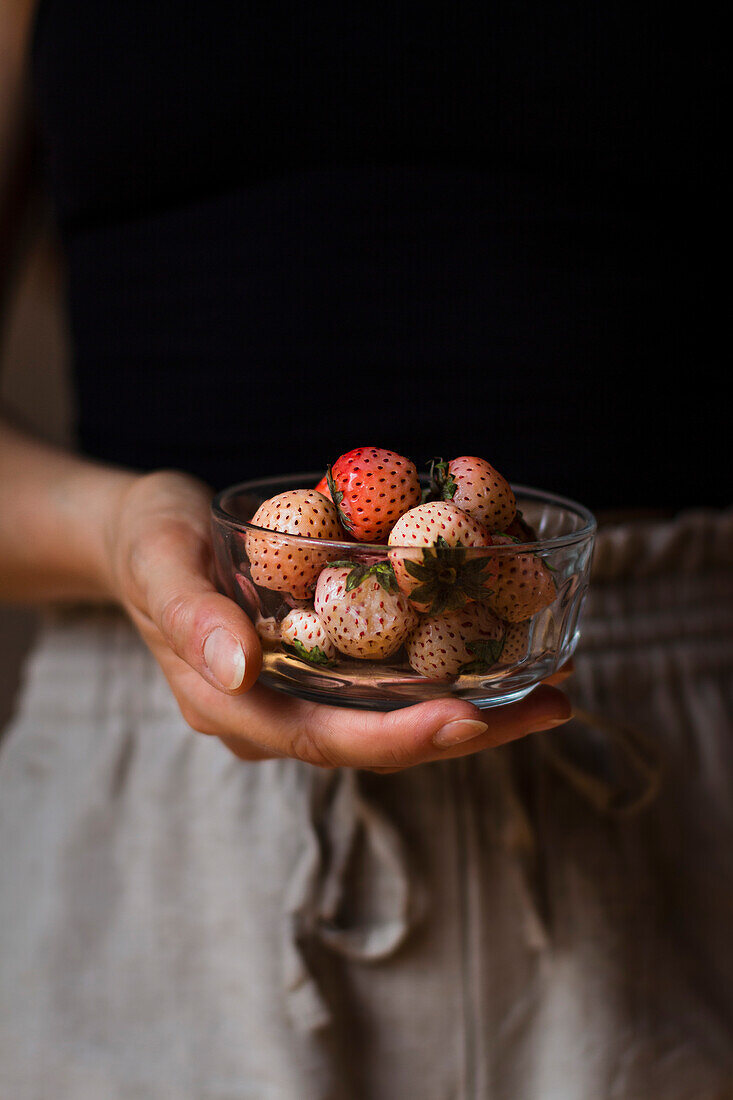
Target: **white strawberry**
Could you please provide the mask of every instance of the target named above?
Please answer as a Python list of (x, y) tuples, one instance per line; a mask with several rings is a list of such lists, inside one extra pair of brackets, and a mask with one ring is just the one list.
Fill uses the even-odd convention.
[(311, 664), (322, 665), (332, 665), (336, 656), (336, 650), (328, 635), (322, 622), (313, 610), (291, 610), (280, 623), (280, 636), (283, 644), (290, 648), (297, 656)]
[(268, 649), (274, 647), (280, 640), (280, 625), (274, 616), (262, 616), (258, 611), (255, 621), (255, 627), (259, 637), (264, 647)]
[[(509, 549), (495, 555), (496, 559), (492, 590), (485, 598), (490, 608), (503, 620), (509, 622), (520, 622), (530, 618), (553, 602), (557, 594), (555, 583), (549, 570), (540, 557), (530, 553), (516, 553)], [(503, 536), (495, 536), (494, 545), (510, 547), (515, 544), (513, 539)]]
[[(483, 599), (491, 585), (494, 561), (491, 555), (473, 553), (468, 548), (489, 547), (493, 539), (483, 526), (453, 503), (438, 501), (420, 504), (407, 512), (397, 521), (389, 536), (389, 557), (399, 587), (412, 601), (419, 610), (437, 614), (462, 607), (469, 601)], [(421, 548), (410, 552), (410, 547)]]
[(504, 477), (483, 458), (464, 456), (446, 462), (440, 459), (433, 460), (430, 472), (432, 498), (439, 500), (451, 501), (479, 521), (491, 532), (505, 532), (516, 515), (516, 502), (512, 489)]
[(462, 609), (435, 616), (423, 617), (406, 642), (406, 650), (411, 667), (421, 675), (436, 680), (451, 680), (463, 672), (476, 674), (488, 671), (500, 656), (504, 631), (504, 625), (482, 604), (474, 603)]
[(408, 600), (398, 589), (391, 568), (387, 562), (380, 562), (370, 565), (338, 562), (324, 569), (318, 579), (315, 595), (315, 610), (322, 621), (331, 640), (340, 652), (355, 658), (384, 658), (396, 653), (419, 618)]
[[(248, 531), (245, 542), (253, 582), (269, 590), (291, 594), (295, 599), (305, 600), (311, 596), (318, 574), (326, 562), (335, 555), (331, 551), (308, 546), (306, 539), (320, 539), (337, 540), (343, 537), (335, 505), (313, 489), (284, 492), (264, 502), (251, 519), (253, 525), (267, 529), (268, 533)], [(272, 532), (301, 536), (304, 541), (282, 538)]]
[(517, 664), (524, 660), (529, 654), (529, 643), (530, 621), (523, 621), (506, 624), (506, 629), (503, 647), (497, 663), (503, 666), (507, 666)]

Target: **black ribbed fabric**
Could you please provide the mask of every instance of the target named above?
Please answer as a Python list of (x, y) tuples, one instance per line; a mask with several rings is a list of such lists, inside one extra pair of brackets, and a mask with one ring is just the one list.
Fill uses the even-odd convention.
[(349, 447), (374, 443), (426, 460), (434, 454), (482, 453), (510, 477), (580, 497), (592, 507), (724, 503), (729, 493), (722, 403), (708, 400), (719, 321), (709, 233), (717, 215), (712, 48), (702, 39), (693, 51), (658, 12), (574, 3), (554, 5), (268, 4), (160, 2), (99, 5), (87, 0), (41, 0), (34, 42), (34, 74), (42, 150), (67, 254), (80, 442), (87, 454), (137, 467), (179, 466), (219, 486), (253, 475), (321, 467)]

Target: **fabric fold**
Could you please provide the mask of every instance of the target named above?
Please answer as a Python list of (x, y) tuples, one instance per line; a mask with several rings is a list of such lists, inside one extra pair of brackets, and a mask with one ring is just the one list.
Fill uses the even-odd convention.
[[(328, 1024), (331, 1015), (307, 959), (315, 944), (353, 960), (368, 962), (385, 959), (396, 953), (420, 918), (424, 904), (419, 883), (409, 864), (408, 854), (398, 832), (382, 811), (363, 794), (357, 770), (342, 770), (318, 775), (312, 785), (302, 850), (292, 875), (285, 897), (285, 980), (290, 1018), (299, 1030), (317, 1029)], [(350, 897), (349, 885), (358, 882), (359, 900)], [(359, 899), (369, 899), (367, 904), (360, 905)]]

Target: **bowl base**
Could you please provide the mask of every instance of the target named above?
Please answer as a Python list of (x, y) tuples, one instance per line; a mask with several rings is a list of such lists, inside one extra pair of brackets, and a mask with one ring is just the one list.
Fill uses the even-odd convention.
[(309, 666), (286, 653), (266, 652), (259, 682), (265, 686), (311, 702), (346, 708), (388, 711), (400, 709), (430, 700), (449, 697), (462, 699), (483, 710), (519, 701), (550, 676), (571, 657), (577, 645), (580, 633), (576, 630), (563, 648), (556, 653), (546, 652), (504, 670), (497, 666), (487, 674), (464, 675), (452, 682), (425, 679), (416, 675), (410, 668), (388, 662), (345, 662), (337, 673)]
[[(320, 690), (300, 684), (289, 684), (280, 677), (273, 677), (263, 674), (259, 680), (263, 685), (310, 702), (353, 709), (388, 711), (406, 708), (431, 699), (450, 698), (463, 698), (462, 694), (455, 684), (443, 684), (442, 689), (436, 685), (428, 694), (423, 687), (422, 693), (412, 695), (406, 694), (401, 698), (389, 697), (383, 694), (379, 698), (355, 695), (352, 689), (348, 691)], [(519, 701), (527, 696), (539, 683), (535, 681), (526, 685), (501, 693), (477, 697), (475, 688), (466, 693), (465, 699), (480, 709), (486, 709)]]

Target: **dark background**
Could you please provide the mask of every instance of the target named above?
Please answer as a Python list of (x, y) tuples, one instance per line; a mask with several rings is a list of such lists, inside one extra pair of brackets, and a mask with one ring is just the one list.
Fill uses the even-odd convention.
[(260, 9), (229, 2), (96, 5), (87, 0), (42, 0), (34, 51), (36, 105), (45, 171), (67, 252), (81, 444), (90, 455), (143, 468), (178, 465), (220, 487), (251, 476), (318, 468), (355, 446), (384, 445), (424, 462), (434, 455), (483, 454), (510, 478), (578, 497), (593, 508), (689, 507), (728, 503), (727, 416), (717, 377), (724, 363), (723, 216), (722, 40), (709, 21), (659, 5), (485, 4), (274, 3)]

